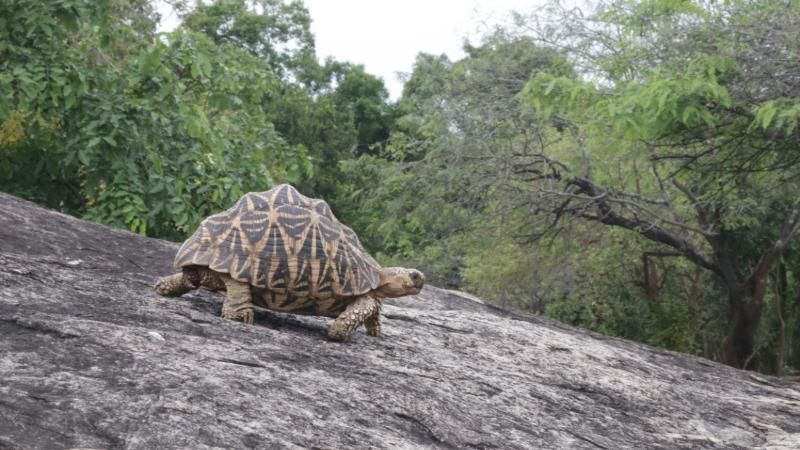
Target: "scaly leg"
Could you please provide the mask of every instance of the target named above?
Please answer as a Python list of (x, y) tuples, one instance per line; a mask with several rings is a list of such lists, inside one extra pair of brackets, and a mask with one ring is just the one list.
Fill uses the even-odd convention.
[(194, 285), (185, 277), (183, 272), (169, 276), (165, 277), (159, 279), (154, 286), (156, 293), (163, 296), (179, 296), (198, 287)]
[(198, 268), (194, 269), (184, 269), (184, 275), (189, 282), (197, 286), (200, 286), (211, 291), (216, 292), (225, 290), (226, 286), (221, 277), (222, 274), (206, 268)]
[(367, 317), (365, 321), (366, 331), (367, 335), (375, 337), (382, 337), (381, 326), (381, 303), (376, 301), (377, 308), (375, 312), (371, 316)]
[(222, 310), (222, 317), (233, 320), (241, 321), (246, 324), (252, 324), (254, 320), (254, 313), (252, 299), (251, 289), (249, 284), (235, 280), (226, 274), (221, 274), (219, 277), (224, 283), (226, 287), (226, 294)]
[(349, 335), (370, 317), (379, 312), (380, 307), (377, 301), (368, 296), (360, 296), (342, 312), (334, 321), (329, 330), (328, 335), (329, 339), (336, 341), (345, 341)]

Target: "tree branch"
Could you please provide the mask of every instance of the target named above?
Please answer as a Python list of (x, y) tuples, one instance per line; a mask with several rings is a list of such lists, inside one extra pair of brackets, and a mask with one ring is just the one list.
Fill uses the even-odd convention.
[(785, 219), (778, 239), (764, 252), (756, 265), (752, 267), (747, 279), (749, 281), (756, 277), (762, 276), (767, 273), (772, 264), (779, 258), (785, 248), (800, 229), (800, 204), (796, 204)]
[(634, 231), (653, 241), (667, 245), (679, 251), (692, 262), (721, 275), (720, 269), (713, 259), (704, 254), (689, 242), (667, 231), (655, 224), (639, 219), (631, 219), (618, 214), (606, 201), (607, 192), (596, 185), (590, 180), (580, 177), (571, 178), (568, 183), (577, 187), (583, 194), (588, 195), (601, 214), (597, 215), (576, 212), (580, 216), (589, 220), (594, 220), (605, 224), (619, 227)]

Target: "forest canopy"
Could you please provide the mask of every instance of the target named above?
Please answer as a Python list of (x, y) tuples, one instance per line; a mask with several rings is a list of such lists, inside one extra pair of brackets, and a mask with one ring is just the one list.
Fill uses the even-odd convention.
[(463, 59), (420, 53), (397, 101), (391, 101), (383, 80), (353, 62), (318, 59), (308, 11), (300, 1), (260, 0), (174, 1), (182, 23), (174, 32), (158, 33), (158, 12), (148, 0), (66, 0), (35, 2), (11, 0), (0, 3), (0, 189), (70, 214), (144, 234), (179, 241), (193, 231), (204, 217), (228, 207), (245, 192), (265, 190), (277, 182), (291, 182), (308, 195), (328, 199), (338, 217), (356, 230), (366, 247), (383, 263), (420, 267), (434, 284), (473, 292), (502, 305), (526, 310), (609, 334), (722, 361), (733, 366), (780, 374), (800, 371), (800, 260), (796, 237), (800, 229), (800, 54), (800, 5), (789, 1), (603, 1), (572, 9), (554, 1), (530, 11), (516, 11), (508, 22), (466, 42)]

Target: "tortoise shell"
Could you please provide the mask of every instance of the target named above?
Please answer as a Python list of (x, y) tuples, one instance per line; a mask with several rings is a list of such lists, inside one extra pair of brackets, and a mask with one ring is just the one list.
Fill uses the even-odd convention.
[(246, 194), (231, 208), (221, 213), (207, 217), (193, 235), (183, 243), (176, 256), (175, 263), (177, 267), (205, 266), (215, 271), (228, 274), (233, 278), (259, 288), (265, 288), (277, 294), (323, 299), (333, 297), (346, 297), (364, 294), (378, 287), (380, 266), (366, 251), (353, 231), (338, 221), (325, 201), (304, 196), (291, 185), (281, 184), (265, 192), (253, 192)]

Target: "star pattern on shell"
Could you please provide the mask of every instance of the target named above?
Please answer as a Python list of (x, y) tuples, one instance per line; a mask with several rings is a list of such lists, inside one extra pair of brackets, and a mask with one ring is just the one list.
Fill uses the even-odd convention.
[(325, 201), (304, 196), (291, 185), (281, 184), (265, 192), (253, 192), (246, 194), (230, 209), (205, 219), (197, 230), (179, 249), (175, 261), (176, 267), (205, 266), (256, 287), (268, 289), (278, 294), (324, 299), (335, 296), (353, 296), (367, 293), (378, 286), (380, 266), (366, 251), (353, 231), (338, 221)]

